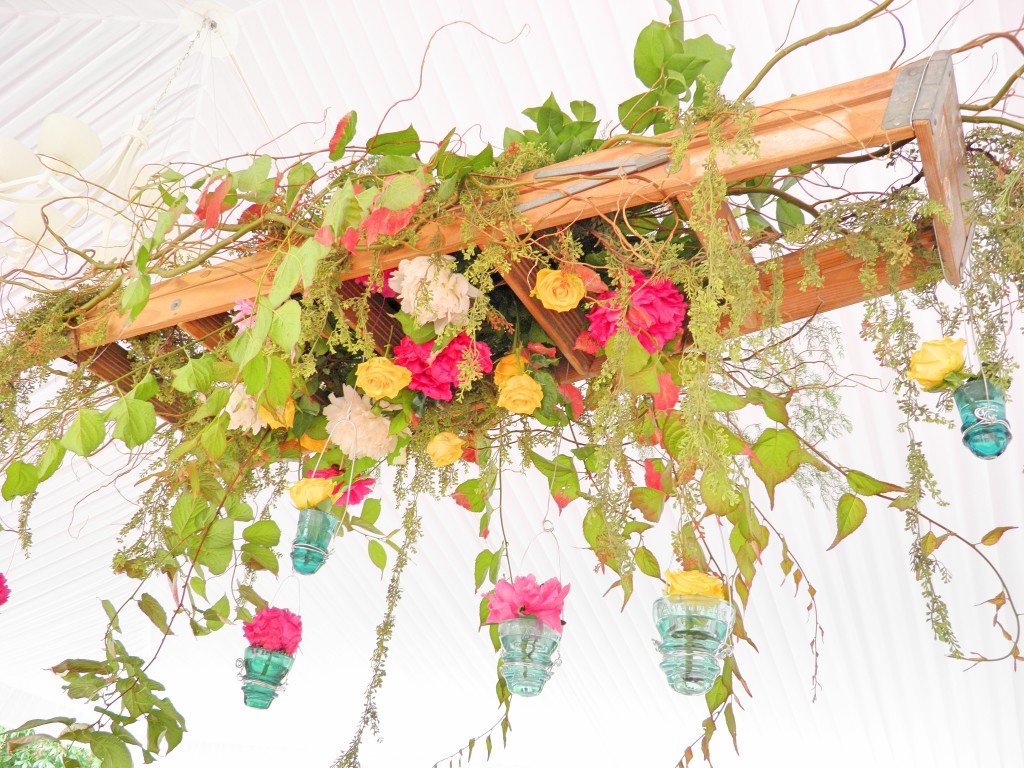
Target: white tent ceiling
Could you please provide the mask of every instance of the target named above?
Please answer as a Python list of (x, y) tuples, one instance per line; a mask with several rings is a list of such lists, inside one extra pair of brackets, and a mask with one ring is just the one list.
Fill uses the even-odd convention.
[[(668, 16), (663, 2), (534, 2), (261, 0), (222, 2), (222, 29), (238, 28), (232, 56), (214, 58), (199, 44), (177, 68), (190, 44), (172, 0), (0, 0), (0, 133), (32, 145), (43, 117), (59, 110), (94, 125), (107, 147), (161, 95), (149, 159), (204, 162), (268, 144), (275, 154), (322, 145), (340, 114), (356, 108), (364, 137), (385, 118), (386, 130), (414, 124), (422, 137), (441, 137), (456, 125), (471, 146), (500, 141), (504, 125), (523, 126), (519, 111), (548, 97), (591, 99), (605, 117), (638, 88), (631, 72), (633, 40), (647, 21)], [(715, 766), (1024, 766), (1024, 685), (1006, 664), (974, 668), (946, 659), (926, 626), (923, 605), (909, 571), (902, 516), (878, 506), (858, 533), (829, 553), (835, 514), (790, 492), (780, 495), (774, 512), (817, 590), (823, 627), (818, 702), (811, 704), (813, 624), (777, 571), (759, 579), (747, 625), (761, 652), (740, 648), (739, 664), (755, 695), (738, 715), (740, 757), (733, 755), (724, 732), (716, 736)], [(549, 502), (539, 479), (511, 477), (505, 483), (508, 536), (525, 569), (571, 581), (561, 668), (540, 698), (515, 701), (508, 748), (497, 746), (490, 764), (504, 768), (566, 764), (671, 766), (698, 735), (706, 706), (671, 692), (657, 667), (649, 609), (655, 584), (642, 584), (624, 612), (615, 596), (601, 597), (612, 578), (595, 574), (580, 531), (581, 503), (571, 504), (555, 522), (562, 552), (538, 532)], [(174, 636), (152, 670), (187, 719), (189, 733), (165, 766), (327, 766), (347, 745), (360, 712), (376, 624), (383, 612), (385, 587), (370, 567), (360, 538), (340, 539), (324, 572), (282, 584), (278, 601), (301, 609), (307, 633), (287, 690), (266, 713), (243, 707), (233, 664), (245, 645), (236, 627), (202, 639)], [(113, 452), (90, 464), (78, 460), (48, 482), (36, 508), (32, 557), (24, 559), (9, 531), (0, 536), (0, 570), (7, 574), (14, 594), (0, 614), (0, 723), (10, 726), (32, 716), (88, 712), (65, 699), (48, 667), (65, 658), (98, 654), (102, 614), (98, 598), (124, 596), (129, 586), (108, 568), (120, 527), (132, 512), (132, 482), (110, 480), (125, 459)], [(407, 575), (381, 703), (382, 741), (367, 737), (365, 766), (429, 766), (496, 722), (493, 652), (477, 625), (471, 562), (480, 545), (475, 519), (449, 501), (419, 503), (426, 535)], [(785, 60), (754, 95), (762, 103), (888, 69), (906, 41), (904, 61), (964, 42), (983, 32), (1019, 27), (1024, 8), (1020, 0), (912, 0), (900, 11), (903, 27), (885, 18), (838, 41), (808, 48)], [(869, 3), (683, 2), (691, 30), (737, 47), (726, 89), (739, 90), (782, 43), (863, 12)], [(950, 504), (936, 513), (973, 537), (1021, 519), (1023, 440), (996, 462), (971, 459), (952, 430), (926, 426), (920, 432)], [(855, 431), (830, 447), (839, 459), (882, 477), (900, 479), (903, 469), (892, 399), (859, 388), (843, 401)], [(989, 606), (974, 607), (1000, 591), (994, 579), (952, 550), (946, 561), (956, 576), (946, 591), (965, 650), (993, 649)], [(957, 63), (961, 95), (988, 94), (1018, 64), (1005, 49), (998, 59), (979, 51)], [(855, 307), (830, 317), (846, 331), (848, 369), (885, 379), (857, 334), (859, 315)], [(990, 554), (1014, 584), (1024, 584), (1018, 531)], [(141, 616), (127, 628), (129, 648), (146, 657), (159, 639)], [(16, 526), (17, 508), (3, 502), (0, 516), (6, 529)], [(276, 516), (288, 536), (295, 515), (284, 503)], [(780, 559), (776, 543), (764, 559)]]

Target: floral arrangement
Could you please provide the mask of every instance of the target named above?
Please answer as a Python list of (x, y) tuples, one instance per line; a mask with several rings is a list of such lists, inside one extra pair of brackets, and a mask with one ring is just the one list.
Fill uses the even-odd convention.
[(533, 574), (514, 578), (513, 580), (501, 579), (497, 581), (493, 591), (486, 595), (488, 610), (486, 623), (492, 624), (513, 619), (533, 616), (541, 623), (560, 633), (564, 623), (561, 618), (564, 602), (571, 585), (562, 585), (557, 578), (552, 578), (539, 585)]
[[(27, 547), (32, 501), (61, 464), (87, 459), (113, 440), (131, 453), (131, 465), (150, 468), (113, 563), (127, 578), (172, 580), (174, 599), (165, 606), (142, 589), (132, 600), (164, 635), (179, 621), (201, 636), (240, 620), (251, 644), (293, 653), (302, 634), (300, 617), (267, 606), (257, 590), (278, 571), (283, 515), (261, 500), (288, 492), (296, 508), (332, 514), (340, 532), (363, 535), (370, 564), (390, 576), (361, 721), (339, 767), (356, 767), (363, 729), (377, 725), (373, 696), (381, 684), (403, 577), (422, 533), (418, 494), (450, 499), (482, 534), (473, 571), (485, 624), (530, 616), (559, 633), (568, 584), (497, 578), (510, 547), (502, 521), (500, 477), (522, 469), (542, 474), (557, 509), (576, 516), (598, 580), (625, 603), (643, 578), (661, 584), (662, 567), (645, 537), (658, 526), (671, 529), (672, 557), (684, 570), (664, 572), (668, 593), (727, 597), (737, 614), (729, 645), (756, 647), (742, 620), (756, 582), (780, 576), (815, 607), (816, 591), (772, 512), (780, 485), (820, 494), (835, 512), (835, 546), (861, 528), (875, 504), (904, 514), (910, 564), (933, 632), (953, 657), (975, 662), (1021, 661), (1019, 624), (1003, 630), (1001, 610), (1017, 613), (1010, 587), (981, 547), (995, 546), (1009, 525), (978, 537), (955, 530), (932, 512), (938, 488), (920, 444), (911, 437), (898, 483), (880, 479), (829, 456), (828, 441), (847, 430), (839, 396), (850, 381), (833, 355), (836, 334), (804, 291), (828, 278), (815, 255), (829, 252), (864, 283), (864, 332), (893, 379), (906, 433), (928, 414), (906, 374), (927, 390), (955, 387), (965, 373), (962, 341), (928, 342), (908, 361), (919, 339), (904, 291), (915, 283), (945, 329), (963, 324), (964, 308), (939, 302), (933, 289), (943, 273), (927, 228), (942, 219), (919, 178), (917, 149), (904, 143), (838, 160), (901, 167), (914, 182), (884, 194), (844, 189), (824, 162), (739, 172), (766, 132), (748, 98), (771, 66), (812, 38), (787, 46), (732, 101), (720, 92), (734, 52), (707, 36), (687, 38), (677, 2), (667, 23), (654, 20), (639, 34), (633, 64), (644, 89), (621, 104), (611, 134), (599, 140), (596, 108), (578, 100), (565, 113), (553, 97), (524, 113), (536, 128), (507, 129), (505, 145), (462, 154), (449, 141), (422, 142), (414, 128), (356, 139), (357, 115), (345, 114), (327, 144), (282, 159), (259, 154), (214, 165), (163, 169), (137, 189), (161, 200), (137, 212), (136, 240), (117, 265), (94, 263), (92, 244), (63, 241), (61, 259), (84, 267), (16, 319), (0, 350), (0, 439), (10, 450), (2, 465), (4, 499), (24, 499), (20, 532)], [(1004, 286), (1023, 284), (1024, 127), (984, 103), (966, 107), (977, 236), (959, 296), (972, 307), (986, 370), (1004, 379), (1014, 366), (1002, 341), (1015, 308)], [(689, 173), (679, 190), (654, 204), (621, 202), (586, 219), (587, 191), (566, 193), (570, 213), (526, 227), (522, 196), (541, 190), (533, 170), (621, 145), (632, 153), (655, 152), (667, 179)], [(122, 647), (86, 669), (75, 658), (53, 667), (71, 685), (88, 675), (91, 696), (132, 689), (139, 707), (102, 715), (89, 732), (128, 751), (132, 726), (143, 719), (168, 749), (180, 739), (185, 723), (122, 644), (116, 607), (108, 603), (104, 647)], [(963, 546), (1002, 587), (987, 603), (1008, 647), (985, 656), (962, 651), (943, 599), (939, 547)], [(151, 295), (182, 275), (196, 281), (228, 260), (232, 276), (250, 269), (233, 308), (216, 338), (153, 322)], [(725, 659), (696, 736), (704, 752), (721, 723), (735, 735), (734, 705), (742, 706), (740, 652)], [(49, 407), (26, 407), (59, 356), (81, 362)], [(152, 332), (110, 341), (106, 328), (139, 320), (145, 312)], [(383, 510), (376, 495), (387, 471), (399, 510)], [(102, 362), (118, 354), (124, 364), (107, 386)], [(502, 734), (508, 729), (509, 693), (498, 685)], [(649, 186), (623, 167), (608, 182)], [(696, 137), (705, 160), (679, 166)], [(814, 609), (810, 646), (816, 658), (822, 631)], [(858, 18), (853, 29), (887, 11), (887, 0)], [(726, 531), (727, 552), (708, 540), (708, 529)], [(679, 760), (688, 766), (695, 741)]]
[(252, 620), (243, 623), (243, 632), (250, 645), (261, 647), (269, 651), (281, 651), (289, 655), (294, 655), (302, 638), (302, 622), (300, 617), (285, 609), (269, 607), (264, 607), (256, 613)]

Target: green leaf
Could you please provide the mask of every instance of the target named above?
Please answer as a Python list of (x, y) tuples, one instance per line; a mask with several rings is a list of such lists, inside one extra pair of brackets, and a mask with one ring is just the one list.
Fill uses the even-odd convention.
[(476, 556), (474, 566), (474, 572), (475, 590), (479, 590), (483, 584), (491, 567), (494, 555), (491, 551), (484, 549)]
[(108, 618), (108, 621), (112, 630), (116, 632), (120, 632), (118, 614), (112, 603), (108, 600), (104, 599), (101, 603)]
[(125, 743), (119, 738), (111, 733), (91, 731), (82, 729), (70, 731), (68, 738), (88, 744), (94, 756), (101, 761), (101, 768), (132, 768), (132, 759)]
[(402, 211), (416, 204), (424, 197), (424, 184), (415, 176), (408, 173), (391, 177), (382, 192), (379, 201), (379, 205), (393, 211)]
[(634, 70), (636, 75), (646, 87), (652, 88), (661, 75), (663, 66), (667, 58), (674, 50), (678, 42), (671, 34), (667, 25), (653, 20), (639, 33), (634, 49)]
[(698, 539), (692, 522), (687, 522), (682, 526), (674, 540), (684, 570), (696, 570), (707, 571), (708, 565), (704, 551)]
[(193, 392), (207, 392), (214, 382), (213, 355), (205, 354), (198, 358), (192, 358), (182, 367), (172, 371), (173, 377), (172, 386), (175, 390), (186, 393)]
[(362, 219), (362, 208), (357, 198), (351, 181), (347, 181), (344, 186), (334, 192), (324, 214), (323, 223), (331, 228), (335, 235), (340, 236), (349, 228), (357, 228)]
[(804, 225), (804, 211), (799, 207), (787, 201), (780, 198), (777, 202), (776, 207), (776, 216), (781, 232), (785, 235), (796, 228)]
[(654, 109), (658, 103), (658, 96), (656, 92), (648, 91), (629, 98), (620, 104), (618, 108), (618, 117), (624, 128), (631, 133), (641, 133), (653, 124), (657, 114)]
[(772, 420), (782, 424), (788, 426), (789, 418), (787, 407), (791, 395), (780, 396), (759, 387), (749, 387), (746, 392), (746, 398), (749, 402), (763, 406), (766, 414)]
[(860, 498), (846, 492), (839, 500), (837, 511), (837, 522), (838, 530), (835, 539), (828, 549), (830, 550), (859, 527), (866, 517), (867, 510), (865, 502)]
[(274, 312), (270, 333), (270, 338), (286, 352), (290, 354), (298, 340), (301, 328), (301, 311), (299, 303), (293, 300), (289, 300)]
[(105, 429), (103, 416), (99, 411), (92, 409), (81, 409), (70, 426), (61, 439), (61, 443), (67, 450), (84, 457), (89, 455), (99, 447), (105, 436)]
[(148, 273), (144, 273), (127, 282), (121, 294), (121, 311), (129, 314), (129, 320), (134, 321), (148, 302), (151, 289), (151, 278)]
[(6, 477), (1, 490), (3, 499), (9, 501), (19, 496), (31, 494), (37, 488), (39, 481), (38, 471), (36, 467), (19, 460), (15, 460), (8, 467)]
[(129, 448), (133, 448), (143, 444), (154, 434), (156, 427), (156, 415), (154, 406), (149, 402), (125, 396), (118, 400), (109, 410), (107, 416), (115, 422), (113, 437), (121, 440)]
[(716, 84), (721, 85), (727, 73), (731, 68), (734, 49), (724, 46), (714, 41), (709, 35), (705, 34), (695, 38), (684, 40), (683, 49), (686, 54), (707, 60), (707, 64), (701, 69), (701, 74)]
[(223, 418), (219, 418), (205, 427), (200, 436), (200, 443), (208, 458), (212, 461), (218, 461), (224, 454), (227, 448), (226, 433), (226, 420)]
[(424, 326), (419, 325), (411, 315), (402, 311), (398, 311), (394, 316), (399, 322), (405, 335), (409, 337), (415, 344), (421, 344), (435, 339), (436, 335), (432, 323)]
[(249, 542), (242, 545), (241, 550), (245, 564), (254, 570), (265, 569), (277, 575), (279, 568), (279, 562), (277, 557), (268, 547), (258, 544)]
[(635, 561), (638, 568), (644, 574), (654, 578), (660, 578), (661, 568), (655, 556), (650, 550), (643, 546), (638, 546), (635, 552)]
[(270, 156), (261, 154), (258, 158), (254, 159), (251, 165), (246, 169), (236, 174), (235, 179), (238, 190), (243, 192), (253, 190), (261, 183), (266, 180), (270, 172), (272, 161)]
[(310, 182), (315, 179), (317, 175), (312, 165), (307, 162), (303, 162), (292, 167), (287, 173), (286, 201), (285, 205), (286, 211), (290, 212), (296, 199), (299, 194), (306, 186)]
[(267, 298), (272, 308), (278, 307), (290, 298), (295, 289), (302, 274), (302, 264), (299, 251), (302, 246), (292, 246), (285, 254), (274, 275), (272, 286)]
[(599, 547), (600, 539), (607, 535), (607, 524), (602, 515), (593, 508), (588, 508), (583, 521), (583, 532), (585, 539), (595, 552)]
[(242, 533), (243, 537), (247, 542), (273, 547), (279, 544), (281, 537), (281, 532), (277, 523), (269, 519), (255, 522), (243, 529)]
[(921, 539), (921, 543), (920, 543), (922, 555), (926, 557), (936, 550), (941, 543), (932, 531), (928, 531)]
[(166, 612), (162, 605), (153, 597), (149, 593), (144, 593), (138, 603), (140, 609), (164, 635), (174, 634), (169, 629)]
[(332, 137), (332, 145), (330, 149), (329, 159), (333, 161), (339, 160), (343, 155), (347, 147), (355, 135), (357, 123), (357, 113), (353, 110), (342, 117), (337, 127), (341, 127), (344, 123), (341, 133), (336, 140)]
[(66, 449), (59, 441), (51, 440), (39, 461), (37, 465), (38, 477), (38, 482), (42, 482), (52, 476), (60, 466), (66, 453)]
[(594, 121), (596, 118), (596, 107), (588, 101), (582, 100), (575, 100), (570, 103), (570, 109), (577, 120), (585, 122)]
[(712, 411), (719, 412), (729, 412), (741, 409), (747, 405), (749, 401), (744, 397), (712, 389), (709, 392), (709, 404)]
[(561, 494), (570, 501), (579, 497), (580, 491), (579, 478), (572, 458), (565, 455), (558, 455), (553, 462), (548, 460), (536, 452), (530, 451), (530, 457), (535, 467), (548, 479), (551, 495)]
[(855, 493), (866, 496), (875, 495), (892, 492), (904, 492), (904, 488), (878, 480), (862, 472), (855, 470), (848, 470), (846, 474), (849, 486)]
[(417, 131), (411, 125), (402, 131), (380, 134), (370, 139), (367, 145), (368, 152), (372, 154), (409, 156), (414, 155), (420, 150), (420, 143)]
[(635, 487), (630, 490), (629, 496), (631, 507), (638, 510), (646, 520), (654, 523), (659, 522), (667, 495), (662, 491), (654, 488), (640, 487)]
[(267, 601), (262, 598), (252, 587), (243, 584), (238, 587), (239, 596), (254, 606), (257, 611), (261, 610), (268, 605)]
[(754, 458), (750, 461), (755, 474), (764, 482), (772, 507), (774, 503), (774, 490), (777, 485), (792, 476), (803, 462), (807, 461), (811, 458), (801, 446), (798, 437), (788, 429), (766, 429), (752, 447)]
[(1003, 527), (998, 527), (990, 531), (982, 537), (980, 544), (987, 546), (993, 546), (998, 542), (1005, 532), (1015, 529), (1017, 526), (1005, 526)]
[(383, 572), (385, 570), (387, 562), (387, 553), (384, 547), (375, 539), (368, 540), (368, 551), (371, 562)]
[(368, 498), (363, 503), (360, 517), (366, 525), (374, 525), (377, 521), (381, 512), (381, 502), (379, 498)]

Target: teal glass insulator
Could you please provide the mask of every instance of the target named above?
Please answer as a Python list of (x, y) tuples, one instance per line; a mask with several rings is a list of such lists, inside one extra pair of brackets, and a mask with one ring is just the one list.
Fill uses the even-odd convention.
[(282, 651), (271, 651), (259, 646), (251, 646), (246, 649), (243, 662), (245, 673), (242, 678), (244, 702), (247, 706), (260, 709), (267, 709), (278, 694), (278, 689), (294, 663), (294, 657)]
[(1005, 396), (1001, 389), (985, 379), (978, 378), (969, 380), (956, 389), (953, 394), (961, 420), (962, 443), (976, 456), (986, 460), (995, 459), (1005, 451), (1012, 437), (1006, 417)]
[(328, 557), (328, 550), (336, 528), (338, 520), (332, 514), (316, 509), (302, 509), (299, 514), (299, 520), (296, 537), (293, 543), (291, 554), (294, 571), (306, 575), (316, 573)]
[(561, 634), (531, 616), (503, 621), (498, 624), (498, 633), (502, 649), (501, 654), (502, 663), (501, 672), (511, 693), (522, 696), (534, 696), (540, 693), (551, 675), (555, 662), (552, 658), (560, 644)]
[(688, 695), (702, 695), (709, 691), (722, 670), (722, 661), (732, 652), (729, 642), (737, 612), (732, 604), (717, 598), (700, 595), (672, 595), (662, 596), (654, 604), (654, 619), (662, 640), (657, 646), (663, 658), (660, 666), (674, 691)]

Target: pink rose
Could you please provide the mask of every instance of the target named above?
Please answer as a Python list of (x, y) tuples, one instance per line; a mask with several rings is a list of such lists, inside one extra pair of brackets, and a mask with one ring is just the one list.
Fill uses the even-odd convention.
[(649, 278), (636, 270), (628, 270), (633, 282), (625, 307), (616, 306), (618, 293), (610, 291), (598, 296), (596, 306), (588, 312), (587, 317), (590, 322), (589, 335), (603, 347), (618, 330), (624, 317), (629, 331), (650, 354), (657, 352), (683, 331), (686, 317), (687, 304), (683, 295), (670, 281)]
[(562, 586), (558, 580), (553, 578), (538, 586), (534, 575), (527, 575), (515, 579), (511, 582), (505, 579), (500, 580), (496, 583), (494, 591), (488, 595), (489, 614), (486, 623), (494, 623), (527, 616), (535, 616), (537, 620), (558, 632), (562, 632), (561, 614), (570, 585)]
[(286, 609), (264, 607), (255, 616), (252, 621), (243, 623), (243, 632), (251, 646), (259, 646), (271, 651), (282, 651), (290, 655), (294, 654), (301, 640), (302, 630), (301, 618)]
[(429, 397), (447, 402), (453, 398), (452, 386), (460, 383), (458, 374), (461, 362), (470, 354), (475, 355), (476, 369), (482, 373), (489, 373), (493, 368), (490, 350), (487, 344), (474, 341), (465, 333), (457, 336), (431, 360), (433, 342), (417, 344), (407, 336), (394, 348), (394, 363), (408, 369), (413, 374), (408, 389), (421, 392)]

